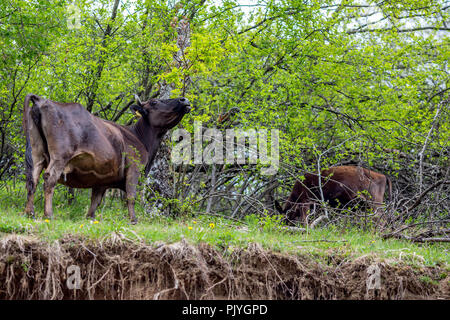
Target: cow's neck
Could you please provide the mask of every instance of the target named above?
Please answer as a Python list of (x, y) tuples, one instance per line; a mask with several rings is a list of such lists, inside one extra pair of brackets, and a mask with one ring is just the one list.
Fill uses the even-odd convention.
[(167, 130), (153, 127), (141, 117), (132, 128), (137, 137), (143, 144), (148, 152), (148, 156), (146, 165), (145, 170), (145, 174), (147, 174), (153, 161), (155, 157), (162, 140)]

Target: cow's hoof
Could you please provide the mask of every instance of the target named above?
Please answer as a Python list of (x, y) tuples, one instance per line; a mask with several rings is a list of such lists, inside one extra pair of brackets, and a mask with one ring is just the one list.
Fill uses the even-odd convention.
[(54, 217), (53, 211), (47, 211), (49, 212), (44, 212), (44, 218), (49, 219), (53, 219)]
[(35, 220), (36, 219), (34, 211), (24, 211), (23, 214), (23, 216), (27, 217), (27, 218)]
[(35, 216), (34, 212), (30, 212), (32, 213), (25, 213), (25, 216), (30, 219), (35, 220), (36, 220), (36, 216)]

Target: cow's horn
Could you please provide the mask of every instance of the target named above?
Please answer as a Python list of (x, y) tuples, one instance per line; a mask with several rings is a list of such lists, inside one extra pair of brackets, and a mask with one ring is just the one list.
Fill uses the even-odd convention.
[(136, 103), (140, 106), (142, 105), (142, 103), (138, 95), (136, 94), (134, 95)]

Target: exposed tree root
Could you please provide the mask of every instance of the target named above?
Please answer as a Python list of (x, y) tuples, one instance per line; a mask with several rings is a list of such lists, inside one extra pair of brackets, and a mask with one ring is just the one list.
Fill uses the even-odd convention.
[[(14, 235), (3, 238), (0, 242), (0, 299), (396, 299), (435, 298), (450, 299), (448, 275), (442, 280), (443, 271), (439, 268), (423, 268), (419, 271), (398, 263), (379, 262), (368, 256), (349, 261), (330, 256), (331, 265), (321, 265), (304, 252), (297, 256), (267, 251), (254, 243), (246, 249), (235, 248), (224, 254), (205, 244), (194, 246), (184, 241), (168, 245), (150, 246), (129, 241), (116, 234), (103, 241), (88, 242), (68, 237), (56, 242), (50, 243), (27, 237)], [(66, 270), (73, 265), (80, 268), (80, 289), (69, 289), (66, 282), (72, 275)], [(380, 288), (371, 288), (368, 284), (369, 266), (380, 271)]]

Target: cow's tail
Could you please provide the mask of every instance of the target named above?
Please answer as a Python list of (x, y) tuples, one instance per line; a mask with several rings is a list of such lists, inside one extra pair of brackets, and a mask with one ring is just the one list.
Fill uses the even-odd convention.
[[(24, 102), (23, 115), (23, 119), (22, 126), (26, 140), (25, 159), (25, 166), (26, 184), (27, 190), (33, 189), (33, 181), (32, 176), (33, 168), (32, 149), (30, 139), (30, 132), (29, 122), (34, 121), (35, 123), (37, 113), (39, 113), (38, 106), (37, 108), (36, 104), (40, 99), (40, 97), (33, 94), (28, 94), (25, 98)], [(34, 105), (31, 109), (29, 105), (31, 99)], [(36, 115), (32, 116), (32, 111)]]

